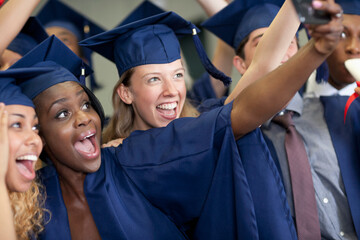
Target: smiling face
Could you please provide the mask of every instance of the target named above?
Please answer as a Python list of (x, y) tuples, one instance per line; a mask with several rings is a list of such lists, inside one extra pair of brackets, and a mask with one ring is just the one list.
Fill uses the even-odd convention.
[(353, 83), (355, 80), (346, 69), (344, 63), (346, 60), (354, 58), (360, 58), (360, 15), (351, 15), (345, 14), (343, 20), (344, 30), (342, 34), (342, 38), (334, 51), (327, 59), (330, 74), (329, 83), (336, 88), (340, 89), (344, 87), (349, 84)]
[(36, 97), (34, 101), (41, 126), (41, 135), (45, 144), (44, 149), (60, 173), (64, 171), (69, 172), (77, 172), (86, 173), (95, 172), (100, 166), (101, 161), (100, 150), (101, 125), (99, 116), (90, 103), (89, 97), (78, 83), (71, 81), (57, 84), (49, 88)]
[(42, 149), (42, 143), (38, 133), (38, 119), (33, 108), (31, 107), (20, 105), (7, 105), (5, 108), (9, 116), (8, 125), (9, 145), (10, 149), (9, 156), (9, 162), (8, 171), (6, 175), (6, 183), (9, 190), (13, 192), (24, 192), (29, 189), (32, 181), (35, 177), (35, 165)]
[(180, 59), (171, 63), (165, 64), (153, 64), (138, 66), (134, 68), (134, 71), (130, 79), (130, 86), (126, 87), (122, 84), (117, 90), (120, 97), (126, 104), (131, 104), (135, 113), (134, 126), (134, 130), (145, 130), (156, 127), (164, 127), (173, 120), (179, 118), (181, 112), (186, 98), (186, 89), (184, 76), (185, 71)]
[(6, 70), (7, 69), (20, 59), (22, 56), (19, 54), (10, 50), (6, 49), (5, 49), (3, 53), (0, 57), (0, 71)]

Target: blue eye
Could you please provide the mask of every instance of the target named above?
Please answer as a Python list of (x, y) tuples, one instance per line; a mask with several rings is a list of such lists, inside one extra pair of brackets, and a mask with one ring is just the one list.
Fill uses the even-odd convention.
[(177, 73), (176, 75), (175, 73), (175, 78), (182, 78), (184, 75), (181, 73)]
[(147, 81), (150, 83), (155, 82), (161, 80), (157, 77), (152, 77), (154, 78), (151, 78)]

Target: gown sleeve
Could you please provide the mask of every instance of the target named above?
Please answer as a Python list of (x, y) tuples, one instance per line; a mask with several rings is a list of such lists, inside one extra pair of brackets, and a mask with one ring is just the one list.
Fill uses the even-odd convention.
[(193, 239), (258, 239), (257, 227), (252, 198), (233, 134), (231, 126), (230, 115), (232, 107), (232, 102), (224, 107), (215, 109), (196, 118), (184, 118), (173, 121), (166, 128), (154, 129), (144, 132), (136, 132), (124, 141), (121, 147), (116, 149), (116, 157), (125, 173), (148, 200), (163, 212), (178, 226), (183, 229)]
[[(202, 102), (208, 99), (216, 99), (217, 97), (215, 92), (212, 86), (210, 76), (206, 71), (200, 78), (195, 81), (190, 91), (189, 90), (187, 96), (191, 101), (195, 106), (199, 106)], [(227, 97), (229, 93), (229, 92), (228, 88), (226, 92), (223, 97)]]

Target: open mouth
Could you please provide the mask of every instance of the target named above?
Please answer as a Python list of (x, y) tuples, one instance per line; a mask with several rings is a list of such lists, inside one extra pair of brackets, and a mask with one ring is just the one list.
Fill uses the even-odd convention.
[(78, 152), (84, 157), (89, 159), (93, 159), (98, 157), (99, 155), (99, 148), (97, 142), (96, 143), (95, 133), (92, 133), (75, 142), (74, 146), (77, 151)]
[(174, 103), (169, 103), (161, 104), (156, 107), (158, 111), (164, 118), (171, 119), (175, 119), (177, 115), (177, 109), (178, 103), (176, 102), (172, 102)]
[(36, 160), (37, 162), (38, 156), (31, 154), (28, 155), (25, 155), (21, 156), (16, 159), (16, 164), (19, 171), (25, 178), (29, 180), (33, 180), (35, 177), (35, 170), (34, 168)]

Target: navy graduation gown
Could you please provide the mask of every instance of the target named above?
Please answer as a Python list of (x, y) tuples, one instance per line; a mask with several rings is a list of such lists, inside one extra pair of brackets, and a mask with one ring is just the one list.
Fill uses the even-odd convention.
[[(190, 91), (188, 91), (187, 97), (191, 100), (195, 107), (196, 106), (197, 106), (207, 99), (216, 99), (217, 97), (215, 92), (211, 83), (210, 75), (206, 72), (204, 73), (203, 73), (201, 77), (195, 81)], [(229, 92), (229, 90), (227, 90), (224, 96), (228, 96)]]
[[(258, 231), (259, 239), (271, 239), (284, 240), (297, 239), (297, 236), (294, 224), (288, 204), (280, 173), (271, 155), (262, 133), (260, 129), (256, 129), (240, 139), (236, 141), (239, 154), (242, 161), (254, 204), (255, 214)], [(223, 105), (226, 99), (225, 97), (220, 99), (209, 99), (203, 102), (198, 108), (200, 112), (205, 112)]]
[(261, 130), (258, 128), (237, 141), (238, 150), (243, 164), (254, 203), (257, 223), (259, 234), (259, 239), (270, 239), (284, 240), (297, 239), (297, 236), (294, 224), (287, 201), (285, 191), (283, 185), (281, 176), (268, 148), (267, 144), (264, 139)]
[(324, 106), (324, 115), (330, 134), (340, 168), (353, 221), (358, 238), (360, 239), (360, 162), (359, 144), (360, 132), (360, 98), (356, 99), (351, 105), (347, 114), (346, 122), (344, 124), (344, 112), (345, 106), (348, 96), (329, 96), (319, 98)]
[[(87, 175), (84, 187), (89, 206), (102, 239), (258, 239), (257, 223), (252, 198), (231, 128), (230, 113), (232, 104), (195, 118), (184, 118), (173, 121), (168, 127), (141, 132), (135, 132), (117, 148), (107, 148), (102, 150), (102, 163), (99, 171)], [(70, 231), (67, 218), (66, 209), (63, 202), (58, 178), (53, 167), (49, 166), (41, 170), (48, 197), (46, 206), (52, 213), (51, 221), (46, 227), (41, 239), (70, 239)]]

